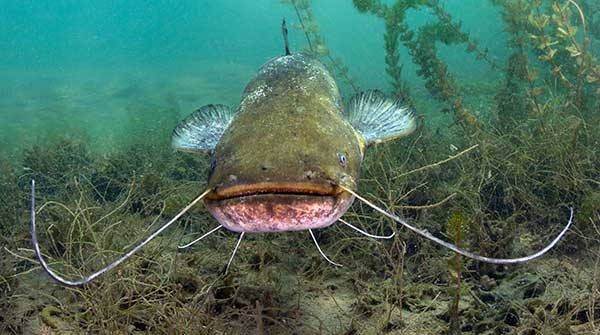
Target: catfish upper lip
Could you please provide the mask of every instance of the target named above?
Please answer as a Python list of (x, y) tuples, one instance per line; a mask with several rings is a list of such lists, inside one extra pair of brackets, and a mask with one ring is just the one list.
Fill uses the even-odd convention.
[(246, 184), (240, 184), (224, 187), (216, 187), (206, 198), (213, 200), (219, 200), (251, 195), (262, 194), (287, 194), (312, 195), (333, 196), (341, 192), (341, 189), (332, 183), (322, 182), (272, 182), (262, 182)]

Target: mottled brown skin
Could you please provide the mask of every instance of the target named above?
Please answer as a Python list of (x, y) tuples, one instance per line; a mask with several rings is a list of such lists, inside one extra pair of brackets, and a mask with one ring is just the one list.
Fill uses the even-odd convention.
[(342, 106), (338, 87), (326, 68), (315, 58), (302, 54), (294, 54), (273, 59), (265, 64), (247, 86), (235, 117), (215, 149), (214, 156), (215, 164), (209, 178), (209, 186), (213, 191), (206, 197), (205, 204), (214, 217), (228, 229), (241, 232), (264, 232), (298, 230), (325, 227), (336, 221), (351, 205), (354, 197), (338, 188), (340, 184), (350, 188), (355, 188), (365, 146), (361, 136), (341, 117)]

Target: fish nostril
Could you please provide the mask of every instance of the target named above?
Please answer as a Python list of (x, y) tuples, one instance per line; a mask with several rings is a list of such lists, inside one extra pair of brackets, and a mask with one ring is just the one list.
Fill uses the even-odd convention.
[(316, 173), (313, 171), (307, 170), (309, 171), (305, 171), (304, 174), (305, 179), (310, 180), (314, 178), (315, 176), (316, 178)]
[(262, 171), (264, 171), (268, 170), (268, 167), (264, 165), (262, 165), (261, 168)]

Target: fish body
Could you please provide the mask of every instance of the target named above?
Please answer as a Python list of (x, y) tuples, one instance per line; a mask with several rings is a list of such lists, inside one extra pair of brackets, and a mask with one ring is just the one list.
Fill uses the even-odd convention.
[(341, 183), (353, 188), (358, 177), (364, 149), (364, 143), (354, 129), (342, 116), (342, 105), (339, 90), (333, 78), (319, 61), (305, 54), (294, 54), (275, 58), (265, 64), (247, 86), (234, 118), (216, 146), (214, 154), (214, 169), (210, 175), (208, 186), (213, 190), (204, 201), (211, 214), (224, 226), (232, 231), (263, 232), (301, 230), (326, 227), (335, 222), (348, 208), (354, 199), (351, 195), (342, 191), (337, 185)]
[[(414, 131), (416, 123), (412, 110), (376, 91), (361, 93), (351, 104), (354, 113), (345, 111), (337, 84), (323, 64), (314, 57), (300, 52), (274, 58), (263, 65), (246, 87), (237, 110), (233, 111), (221, 105), (209, 105), (201, 108), (174, 130), (173, 147), (185, 151), (212, 152), (208, 186), (212, 190), (203, 201), (211, 213), (226, 229), (239, 232), (270, 232), (302, 230), (327, 227), (336, 221), (351, 205), (354, 197), (339, 186), (355, 189), (363, 157), (370, 139), (366, 137), (350, 123), (360, 119), (362, 113), (375, 112), (383, 106), (388, 115), (388, 124), (396, 124), (398, 113), (404, 117), (400, 135), (404, 136)], [(205, 142), (208, 133), (203, 125), (212, 122), (213, 132), (216, 118), (222, 120), (222, 133), (215, 132), (214, 147), (200, 147), (188, 144)], [(363, 124), (362, 129), (368, 128), (375, 134), (377, 130)], [(210, 114), (222, 116), (206, 117)]]

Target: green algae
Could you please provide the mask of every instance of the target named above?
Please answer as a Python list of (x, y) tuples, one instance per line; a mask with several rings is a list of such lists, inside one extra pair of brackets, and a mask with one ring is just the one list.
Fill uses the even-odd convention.
[(49, 305), (45, 307), (44, 307), (40, 313), (40, 319), (41, 317), (43, 323), (50, 327), (54, 329), (58, 329), (62, 328), (61, 325), (61, 321), (56, 317), (61, 314), (61, 313), (60, 309), (54, 306), (50, 305)]

